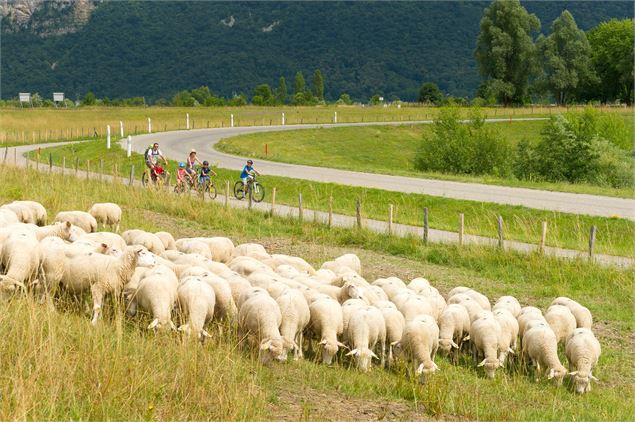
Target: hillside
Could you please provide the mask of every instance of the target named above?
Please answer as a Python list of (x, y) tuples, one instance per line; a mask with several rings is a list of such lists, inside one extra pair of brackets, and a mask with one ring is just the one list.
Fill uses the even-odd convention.
[[(229, 96), (238, 91), (251, 95), (256, 84), (268, 83), (276, 87), (279, 76), (285, 76), (291, 92), (295, 71), (302, 70), (309, 84), (314, 69), (319, 68), (326, 77), (326, 99), (336, 99), (343, 91), (358, 99), (366, 99), (375, 92), (390, 98), (414, 99), (422, 81), (436, 82), (445, 92), (458, 96), (472, 96), (479, 82), (473, 51), (483, 9), (489, 2), (401, 2), (397, 3), (291, 2), (272, 3), (222, 2), (102, 2), (82, 1), (69, 8), (65, 2), (16, 1), (2, 4), (2, 77), (0, 97), (9, 99), (21, 91), (38, 92), (48, 97), (52, 91), (63, 91), (73, 99), (91, 90), (99, 97), (145, 96), (150, 99), (172, 96), (178, 90), (207, 84), (216, 94)], [(572, 12), (580, 27), (586, 30), (607, 19), (633, 16), (632, 2), (526, 2), (525, 6), (539, 17), (544, 31), (548, 31), (551, 21), (566, 8)]]

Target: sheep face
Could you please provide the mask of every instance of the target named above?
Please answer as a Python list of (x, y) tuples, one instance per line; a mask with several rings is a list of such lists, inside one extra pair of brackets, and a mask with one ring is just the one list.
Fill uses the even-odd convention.
[(438, 350), (442, 355), (447, 356), (451, 353), (453, 348), (457, 349), (460, 347), (451, 339), (439, 339), (439, 343)]
[(370, 349), (367, 348), (363, 349), (353, 349), (345, 355), (350, 356), (354, 356), (357, 361), (357, 366), (360, 370), (365, 372), (370, 369), (371, 365), (372, 358), (378, 359), (375, 353), (373, 353)]
[(483, 367), (488, 378), (493, 379), (495, 376), (495, 372), (497, 368), (501, 366), (499, 359), (495, 358), (493, 359), (484, 359), (480, 364), (479, 362), (478, 367)]
[(329, 365), (332, 363), (333, 356), (337, 353), (338, 349), (338, 344), (333, 344), (325, 339), (320, 342), (321, 351), (322, 355), (322, 363)]
[(139, 249), (136, 251), (137, 257), (137, 266), (144, 267), (151, 267), (155, 265), (156, 265), (156, 260), (154, 257), (154, 255), (144, 248), (143, 249)]
[(26, 286), (24, 284), (12, 279), (5, 276), (0, 276), (0, 300), (7, 300), (11, 297), (20, 289), (26, 290)]
[(264, 339), (260, 345), (260, 359), (263, 364), (267, 364), (274, 360), (282, 362), (286, 361), (287, 357), (287, 353), (285, 350), (282, 339)]
[(561, 386), (564, 378), (564, 377), (567, 373), (566, 369), (563, 367), (559, 367), (561, 368), (551, 368), (547, 377), (549, 380), (554, 379), (556, 385)]
[(421, 376), (422, 375), (430, 374), (435, 372), (436, 371), (440, 370), (438, 366), (432, 361), (431, 360), (430, 364), (422, 363), (418, 366), (416, 373)]
[(577, 394), (583, 394), (587, 392), (591, 391), (591, 380), (598, 380), (592, 374), (585, 371), (575, 371), (568, 374), (574, 377), (574, 384), (575, 390)]

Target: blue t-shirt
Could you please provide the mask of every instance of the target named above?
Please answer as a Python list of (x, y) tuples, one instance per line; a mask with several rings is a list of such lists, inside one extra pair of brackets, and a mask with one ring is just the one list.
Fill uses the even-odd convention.
[(248, 177), (249, 173), (249, 172), (253, 171), (253, 167), (251, 167), (247, 165), (245, 165), (240, 176), (240, 178), (244, 178)]

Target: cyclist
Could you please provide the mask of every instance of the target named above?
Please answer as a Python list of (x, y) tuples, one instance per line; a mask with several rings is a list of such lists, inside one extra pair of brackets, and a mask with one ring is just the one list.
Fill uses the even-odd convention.
[(185, 163), (183, 162), (179, 162), (179, 167), (177, 170), (176, 179), (177, 185), (182, 185), (185, 181), (185, 177), (189, 178), (190, 177), (185, 168)]
[(253, 164), (253, 160), (249, 159), (243, 169), (240, 175), (240, 179), (242, 180), (243, 184), (243, 189), (246, 194), (247, 190), (248, 182), (254, 177), (249, 173), (253, 172), (260, 177), (260, 173), (254, 169)]
[(163, 169), (157, 166), (160, 157), (162, 159), (167, 167), (168, 163), (167, 159), (163, 155), (160, 149), (158, 143), (153, 143), (151, 150), (150, 148), (146, 151), (145, 156), (145, 161), (146, 165), (151, 171), (152, 180), (155, 180), (157, 175), (163, 172)]
[(192, 149), (189, 154), (187, 158), (185, 163), (186, 165), (185, 169), (190, 177), (194, 178), (196, 176), (196, 172), (193, 166), (197, 163), (202, 166), (202, 162), (198, 159), (197, 155), (196, 157), (197, 151), (194, 149)]
[(217, 175), (210, 167), (208, 161), (203, 161), (202, 163), (202, 167), (200, 168), (200, 172), (198, 180), (199, 181), (199, 185), (204, 186), (205, 184), (210, 182), (211, 178), (210, 174), (214, 176), (218, 176)]

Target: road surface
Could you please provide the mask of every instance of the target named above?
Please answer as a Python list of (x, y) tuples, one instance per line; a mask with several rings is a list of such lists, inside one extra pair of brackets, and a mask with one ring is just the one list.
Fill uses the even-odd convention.
[[(386, 175), (268, 161), (257, 159), (256, 167), (261, 174), (296, 178), (320, 182), (327, 182), (407, 193), (414, 193), (451, 198), (523, 206), (530, 208), (605, 217), (619, 216), (635, 221), (635, 200), (594, 195), (569, 193), (501, 186)], [(252, 133), (300, 129), (307, 128), (381, 124), (404, 124), (403, 122), (375, 123), (269, 126), (239, 127), (167, 132), (135, 136), (132, 142), (132, 150), (142, 153), (150, 143), (159, 142), (162, 152), (170, 159), (184, 161), (191, 148), (196, 149), (201, 157), (213, 163), (218, 163), (218, 167), (240, 170), (244, 165), (247, 158), (226, 154), (215, 150), (213, 146), (223, 138)], [(412, 123), (433, 123), (430, 121), (421, 121)], [(538, 120), (529, 118), (515, 120)], [(488, 121), (496, 121), (501, 119), (488, 119)]]

